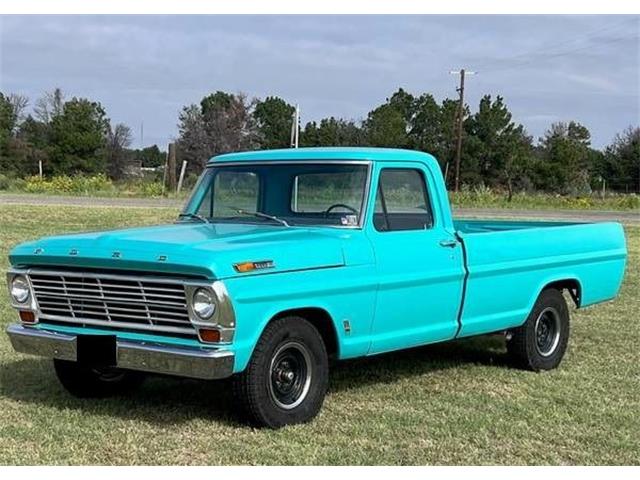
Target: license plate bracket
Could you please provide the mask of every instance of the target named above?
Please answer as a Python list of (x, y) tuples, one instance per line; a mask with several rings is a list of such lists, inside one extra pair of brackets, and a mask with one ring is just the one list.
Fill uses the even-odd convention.
[(117, 363), (117, 356), (116, 335), (77, 335), (77, 362), (93, 366), (115, 366)]

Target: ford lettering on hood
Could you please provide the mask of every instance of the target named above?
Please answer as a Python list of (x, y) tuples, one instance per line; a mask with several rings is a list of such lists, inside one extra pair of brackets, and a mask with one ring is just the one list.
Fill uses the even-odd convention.
[[(175, 224), (129, 229), (48, 237), (19, 245), (10, 254), (10, 260), (13, 266), (45, 266), (80, 267), (192, 275), (220, 279), (241, 275), (259, 274), (341, 266), (345, 263), (338, 231), (333, 233), (310, 228), (285, 228), (274, 225), (207, 223), (184, 222)], [(272, 268), (258, 268), (246, 273), (240, 272), (233, 266), (247, 262), (265, 262), (272, 262)]]

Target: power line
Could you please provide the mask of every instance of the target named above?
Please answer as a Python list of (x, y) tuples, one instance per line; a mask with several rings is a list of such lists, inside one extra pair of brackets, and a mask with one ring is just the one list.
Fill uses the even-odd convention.
[[(498, 69), (502, 70), (512, 68), (503, 64), (506, 62), (511, 62), (515, 61), (519, 64), (524, 62), (518, 62), (519, 59), (523, 59), (525, 64), (536, 60), (531, 60), (531, 56), (537, 56), (542, 55), (547, 58), (551, 58), (556, 56), (560, 56), (593, 47), (592, 45), (584, 45), (575, 49), (564, 51), (548, 53), (547, 49), (551, 48), (555, 50), (559, 47), (585, 41), (591, 40), (598, 37), (597, 35), (609, 30), (615, 29), (627, 23), (635, 23), (639, 20), (635, 18), (612, 24), (590, 31), (586, 35), (558, 43), (547, 42), (530, 51), (521, 53), (504, 59), (496, 59), (483, 64), (482, 63), (476, 68), (479, 70), (489, 67), (494, 71)], [(605, 44), (633, 38), (637, 37), (637, 33), (636, 35), (604, 41)]]
[[(560, 58), (583, 50), (596, 48), (592, 45), (588, 45), (577, 48), (549, 54), (539, 54), (538, 58), (534, 58), (520, 62), (514, 65), (509, 66), (495, 67), (490, 70), (493, 72), (519, 68), (523, 66), (542, 61), (555, 58)], [(620, 37), (601, 42), (596, 46), (598, 47), (604, 45), (626, 41), (638, 38), (637, 34), (632, 36)], [(545, 55), (541, 57), (540, 55)]]

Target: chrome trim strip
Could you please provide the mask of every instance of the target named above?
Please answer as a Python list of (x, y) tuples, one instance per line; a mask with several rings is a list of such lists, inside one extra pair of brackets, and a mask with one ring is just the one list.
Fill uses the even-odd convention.
[(217, 328), (220, 332), (220, 341), (216, 344), (230, 344), (233, 340), (235, 329), (235, 324), (236, 318), (232, 303), (225, 285), (222, 281), (215, 281), (207, 286), (213, 291), (217, 301), (216, 308), (212, 317), (206, 320), (200, 319), (195, 313), (192, 308), (192, 298), (195, 291), (199, 287), (191, 285), (185, 286), (185, 291), (187, 302), (189, 315), (191, 322), (197, 329), (200, 340), (204, 343), (209, 343), (201, 339), (199, 328)]
[[(204, 379), (216, 379), (228, 377), (233, 373), (235, 355), (232, 351), (206, 349), (200, 348), (171, 346), (164, 344), (117, 340), (116, 347), (116, 367), (153, 373), (175, 375), (185, 377)], [(14, 348), (18, 352), (72, 361), (77, 361), (77, 336), (25, 327), (17, 324), (10, 324), (6, 331)]]
[[(6, 274), (6, 278), (9, 298), (11, 306), (16, 309), (23, 310), (27, 310), (35, 312), (37, 311), (37, 305), (35, 299), (33, 287), (31, 280), (27, 273), (27, 270), (21, 269), (10, 268)], [(11, 283), (13, 278), (18, 275), (25, 276), (29, 284), (30, 290), (30, 294), (29, 301), (22, 304), (17, 303), (13, 298), (11, 294)]]
[(253, 161), (249, 160), (243, 161), (227, 161), (210, 159), (207, 163), (207, 167), (217, 166), (215, 165), (234, 166), (263, 165), (296, 164), (318, 165), (319, 164), (348, 164), (353, 165), (372, 164), (372, 161), (364, 159), (363, 160), (325, 159), (312, 159), (278, 160), (259, 160)]
[(138, 276), (101, 273), (99, 274), (95, 273), (69, 270), (50, 270), (37, 267), (20, 270), (22, 273), (30, 275), (32, 274), (55, 275), (63, 275), (71, 277), (83, 277), (101, 279), (121, 280), (130, 281), (148, 281), (154, 283), (166, 283), (184, 285), (188, 284), (206, 286), (210, 283), (206, 280), (193, 280), (186, 278), (181, 278), (150, 275), (148, 276), (142, 275)]
[[(111, 321), (97, 320), (88, 318), (74, 317), (38, 313), (38, 318), (42, 320), (49, 320), (73, 324), (100, 326), (109, 328), (146, 331), (166, 333), (172, 333), (194, 335), (196, 332), (190, 326), (188, 320), (183, 323), (188, 326), (190, 327), (176, 327), (157, 325), (152, 325), (140, 323), (132, 323), (110, 320)], [(143, 317), (137, 317), (136, 320), (143, 320)]]

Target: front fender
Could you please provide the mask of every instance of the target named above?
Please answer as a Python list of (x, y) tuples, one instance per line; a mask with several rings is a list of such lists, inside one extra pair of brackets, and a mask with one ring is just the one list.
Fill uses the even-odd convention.
[[(235, 359), (234, 374), (244, 370), (260, 337), (270, 320), (282, 312), (293, 309), (316, 308), (326, 311), (332, 319), (337, 336), (339, 358), (350, 358), (366, 354), (368, 349), (376, 295), (375, 270), (371, 265), (325, 268), (268, 275), (240, 277), (224, 280), (233, 304), (236, 315), (236, 331), (232, 348), (236, 355)], [(349, 332), (344, 332), (343, 321), (347, 319), (351, 327)]]

